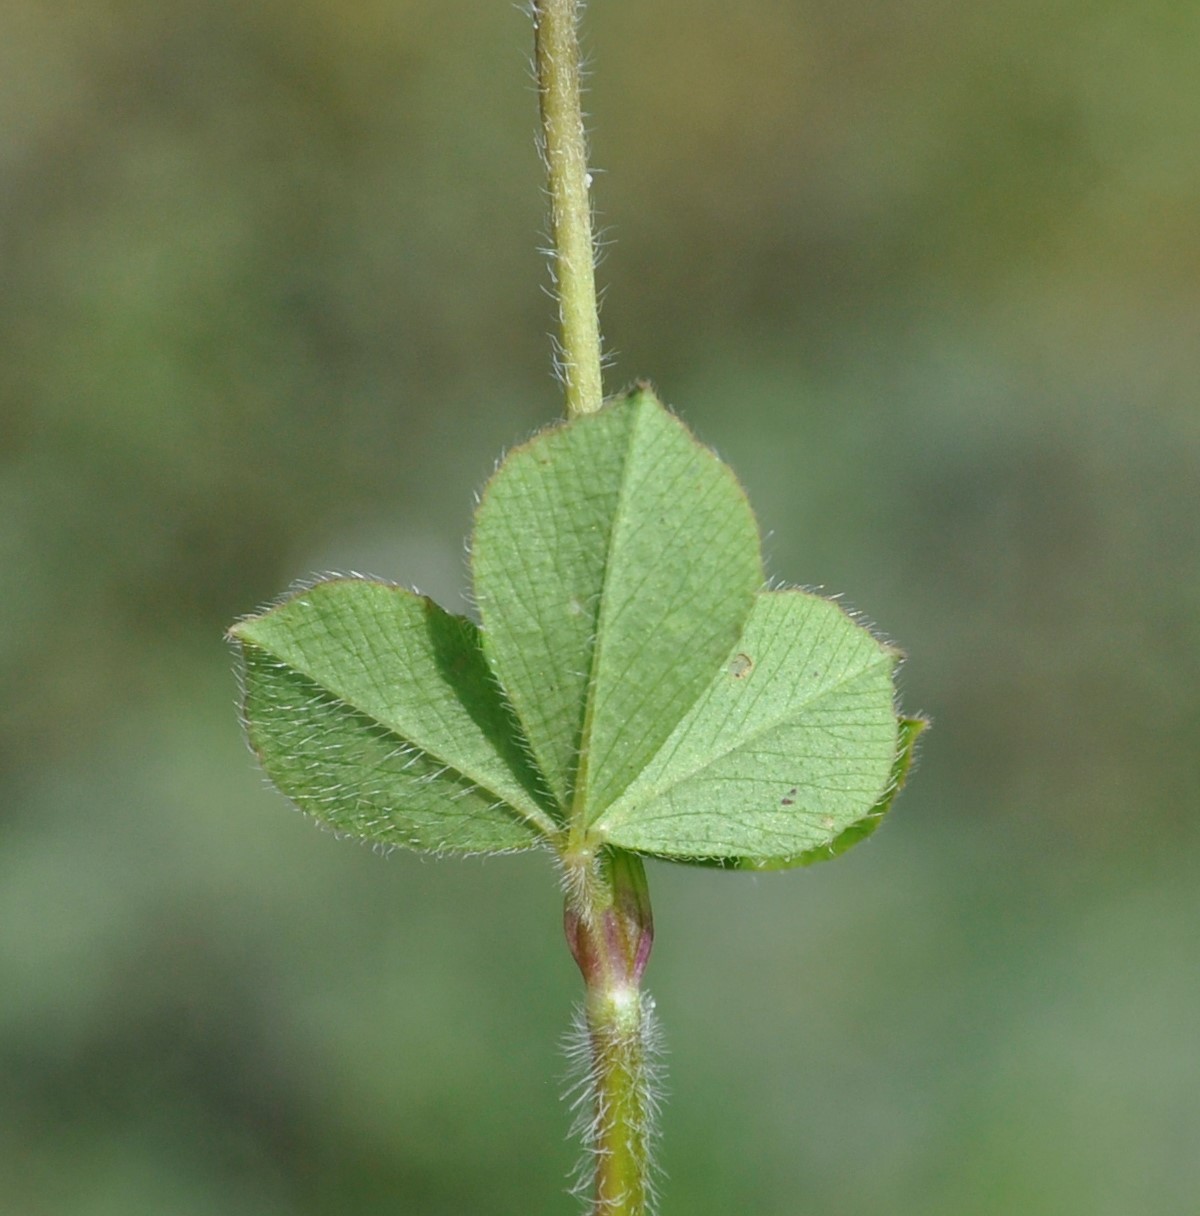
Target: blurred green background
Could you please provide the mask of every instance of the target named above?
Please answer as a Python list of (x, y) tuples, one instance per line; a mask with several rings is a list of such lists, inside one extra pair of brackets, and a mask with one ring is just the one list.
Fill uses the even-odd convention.
[[(658, 942), (649, 973), (670, 1048), (664, 1213), (1152, 1216), (1194, 1212), (1200, 1188), (1200, 890), (1195, 859), (1200, 713), (1200, 88), (1200, 7), (1180, 3), (602, 0), (588, 14), (599, 209), (611, 242), (603, 267), (612, 388), (643, 374), (740, 473), (760, 514), (774, 577), (838, 592), (908, 650), (903, 701), (936, 721), (890, 827), (837, 865), (761, 878), (653, 866)], [(239, 736), (225, 625), (311, 571), (359, 569), (414, 585), (461, 609), (471, 499), (501, 449), (559, 413), (551, 379), (527, 20), (508, 0), (77, 0), (1, 0), (0, 57), (0, 1211), (7, 1216), (419, 1216), (570, 1212), (559, 1039), (579, 990), (546, 857), (437, 862), (333, 841), (266, 790)]]

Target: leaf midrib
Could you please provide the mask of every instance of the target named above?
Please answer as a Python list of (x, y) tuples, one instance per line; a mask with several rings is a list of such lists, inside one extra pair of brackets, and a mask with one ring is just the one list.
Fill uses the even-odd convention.
[(588, 780), (590, 775), (591, 749), (597, 682), (605, 623), (609, 609), (608, 592), (613, 565), (612, 558), (617, 534), (624, 515), (623, 509), (629, 485), (632, 452), (636, 442), (643, 414), (638, 402), (631, 406), (635, 414), (628, 433), (622, 464), (621, 479), (606, 546), (593, 641), (589, 660), (584, 712), (581, 724), (577, 749), (579, 758), (571, 791), (571, 806), (568, 819), (571, 830), (587, 827)]

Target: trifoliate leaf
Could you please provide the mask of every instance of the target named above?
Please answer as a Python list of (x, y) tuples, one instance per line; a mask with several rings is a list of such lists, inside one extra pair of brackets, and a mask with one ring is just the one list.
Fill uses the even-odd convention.
[(734, 475), (646, 390), (640, 390), (594, 414), (550, 430), (510, 454), (488, 485), (477, 513), (473, 547), (474, 592), (483, 622), (485, 650), (519, 717), (533, 754), (557, 799), (584, 823), (600, 812), (636, 777), (707, 684), (740, 633), (763, 579), (756, 522)]
[(321, 582), (230, 631), (244, 650), (247, 732), (270, 778), (301, 807), (342, 831), (419, 849), (497, 852), (544, 843), (556, 848), (612, 846), (686, 862), (756, 869), (803, 865), (835, 855), (875, 830), (906, 774), (921, 722), (895, 717), (892, 680), (897, 654), (827, 600), (797, 591), (764, 591), (756, 524), (736, 479), (647, 390), (640, 389), (592, 415), (552, 428), (510, 454), (490, 481), (477, 512), (471, 561), (483, 629), (395, 586), (357, 579)]

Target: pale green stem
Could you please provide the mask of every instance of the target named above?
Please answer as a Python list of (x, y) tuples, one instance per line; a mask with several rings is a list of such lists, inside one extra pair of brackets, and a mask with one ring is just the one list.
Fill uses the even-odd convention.
[(559, 357), (566, 390), (566, 412), (570, 418), (599, 409), (602, 403), (601, 346), (594, 268), (595, 256), (592, 229), (586, 140), (580, 100), (580, 57), (577, 28), (581, 0), (534, 0), (536, 63), (542, 123), (542, 143), (547, 170), (553, 246), (553, 275), (561, 322)]
[(591, 1042), (595, 1105), (595, 1123), (590, 1145), (594, 1167), (593, 1216), (642, 1216), (648, 1210), (653, 1132), (648, 1073), (649, 997), (635, 989), (621, 994), (589, 992), (587, 1011), (588, 1034)]
[[(600, 857), (566, 859), (568, 892), (564, 916), (567, 939), (588, 987), (585, 1006), (590, 1111), (583, 1112), (592, 1167), (593, 1216), (645, 1216), (651, 1197), (651, 1144), (653, 1133), (652, 1001), (639, 988), (652, 940), (652, 920), (643, 865), (635, 855), (609, 850)], [(581, 107), (579, 28), (580, 0), (534, 0), (536, 64), (551, 211), (554, 282), (561, 322), (559, 357), (565, 385), (568, 418), (599, 410), (604, 400), (586, 139)]]
[(609, 849), (595, 864), (587, 881), (568, 884), (565, 925), (568, 942), (588, 986), (585, 1006), (590, 1110), (581, 1113), (591, 1168), (592, 1216), (645, 1216), (652, 1198), (652, 1155), (655, 1111), (653, 1001), (640, 990), (640, 979), (648, 959), (654, 931), (643, 864), (637, 855)]

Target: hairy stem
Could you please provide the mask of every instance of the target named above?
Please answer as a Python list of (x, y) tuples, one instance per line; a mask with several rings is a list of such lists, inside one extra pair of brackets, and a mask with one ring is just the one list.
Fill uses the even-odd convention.
[(602, 403), (601, 348), (594, 268), (595, 258), (591, 218), (586, 140), (580, 100), (580, 56), (577, 29), (581, 0), (534, 0), (536, 67), (542, 123), (542, 145), (548, 176), (553, 246), (553, 274), (561, 325), (559, 356), (566, 392), (567, 417), (573, 417), (599, 409)]
[(652, 1156), (655, 1116), (655, 1031), (652, 999), (639, 988), (652, 943), (653, 925), (644, 868), (637, 855), (609, 849), (597, 860), (591, 882), (569, 887), (564, 922), (569, 945), (585, 979), (586, 1084), (578, 1123), (589, 1154), (582, 1183), (592, 1192), (592, 1216), (642, 1216), (650, 1210), (652, 1198)]
[[(567, 889), (564, 923), (568, 943), (586, 981), (584, 1078), (579, 1125), (589, 1154), (584, 1181), (592, 1196), (592, 1216), (646, 1216), (652, 1199), (651, 1153), (654, 1121), (653, 1001), (639, 989), (654, 933), (644, 867), (637, 855), (606, 849), (599, 857), (584, 855), (566, 859)], [(586, 139), (582, 113), (578, 29), (581, 0), (534, 0), (536, 66), (542, 123), (541, 142), (548, 175), (553, 246), (553, 277), (560, 313), (559, 363), (566, 389), (566, 413), (569, 418), (598, 410), (603, 402), (601, 355)]]

